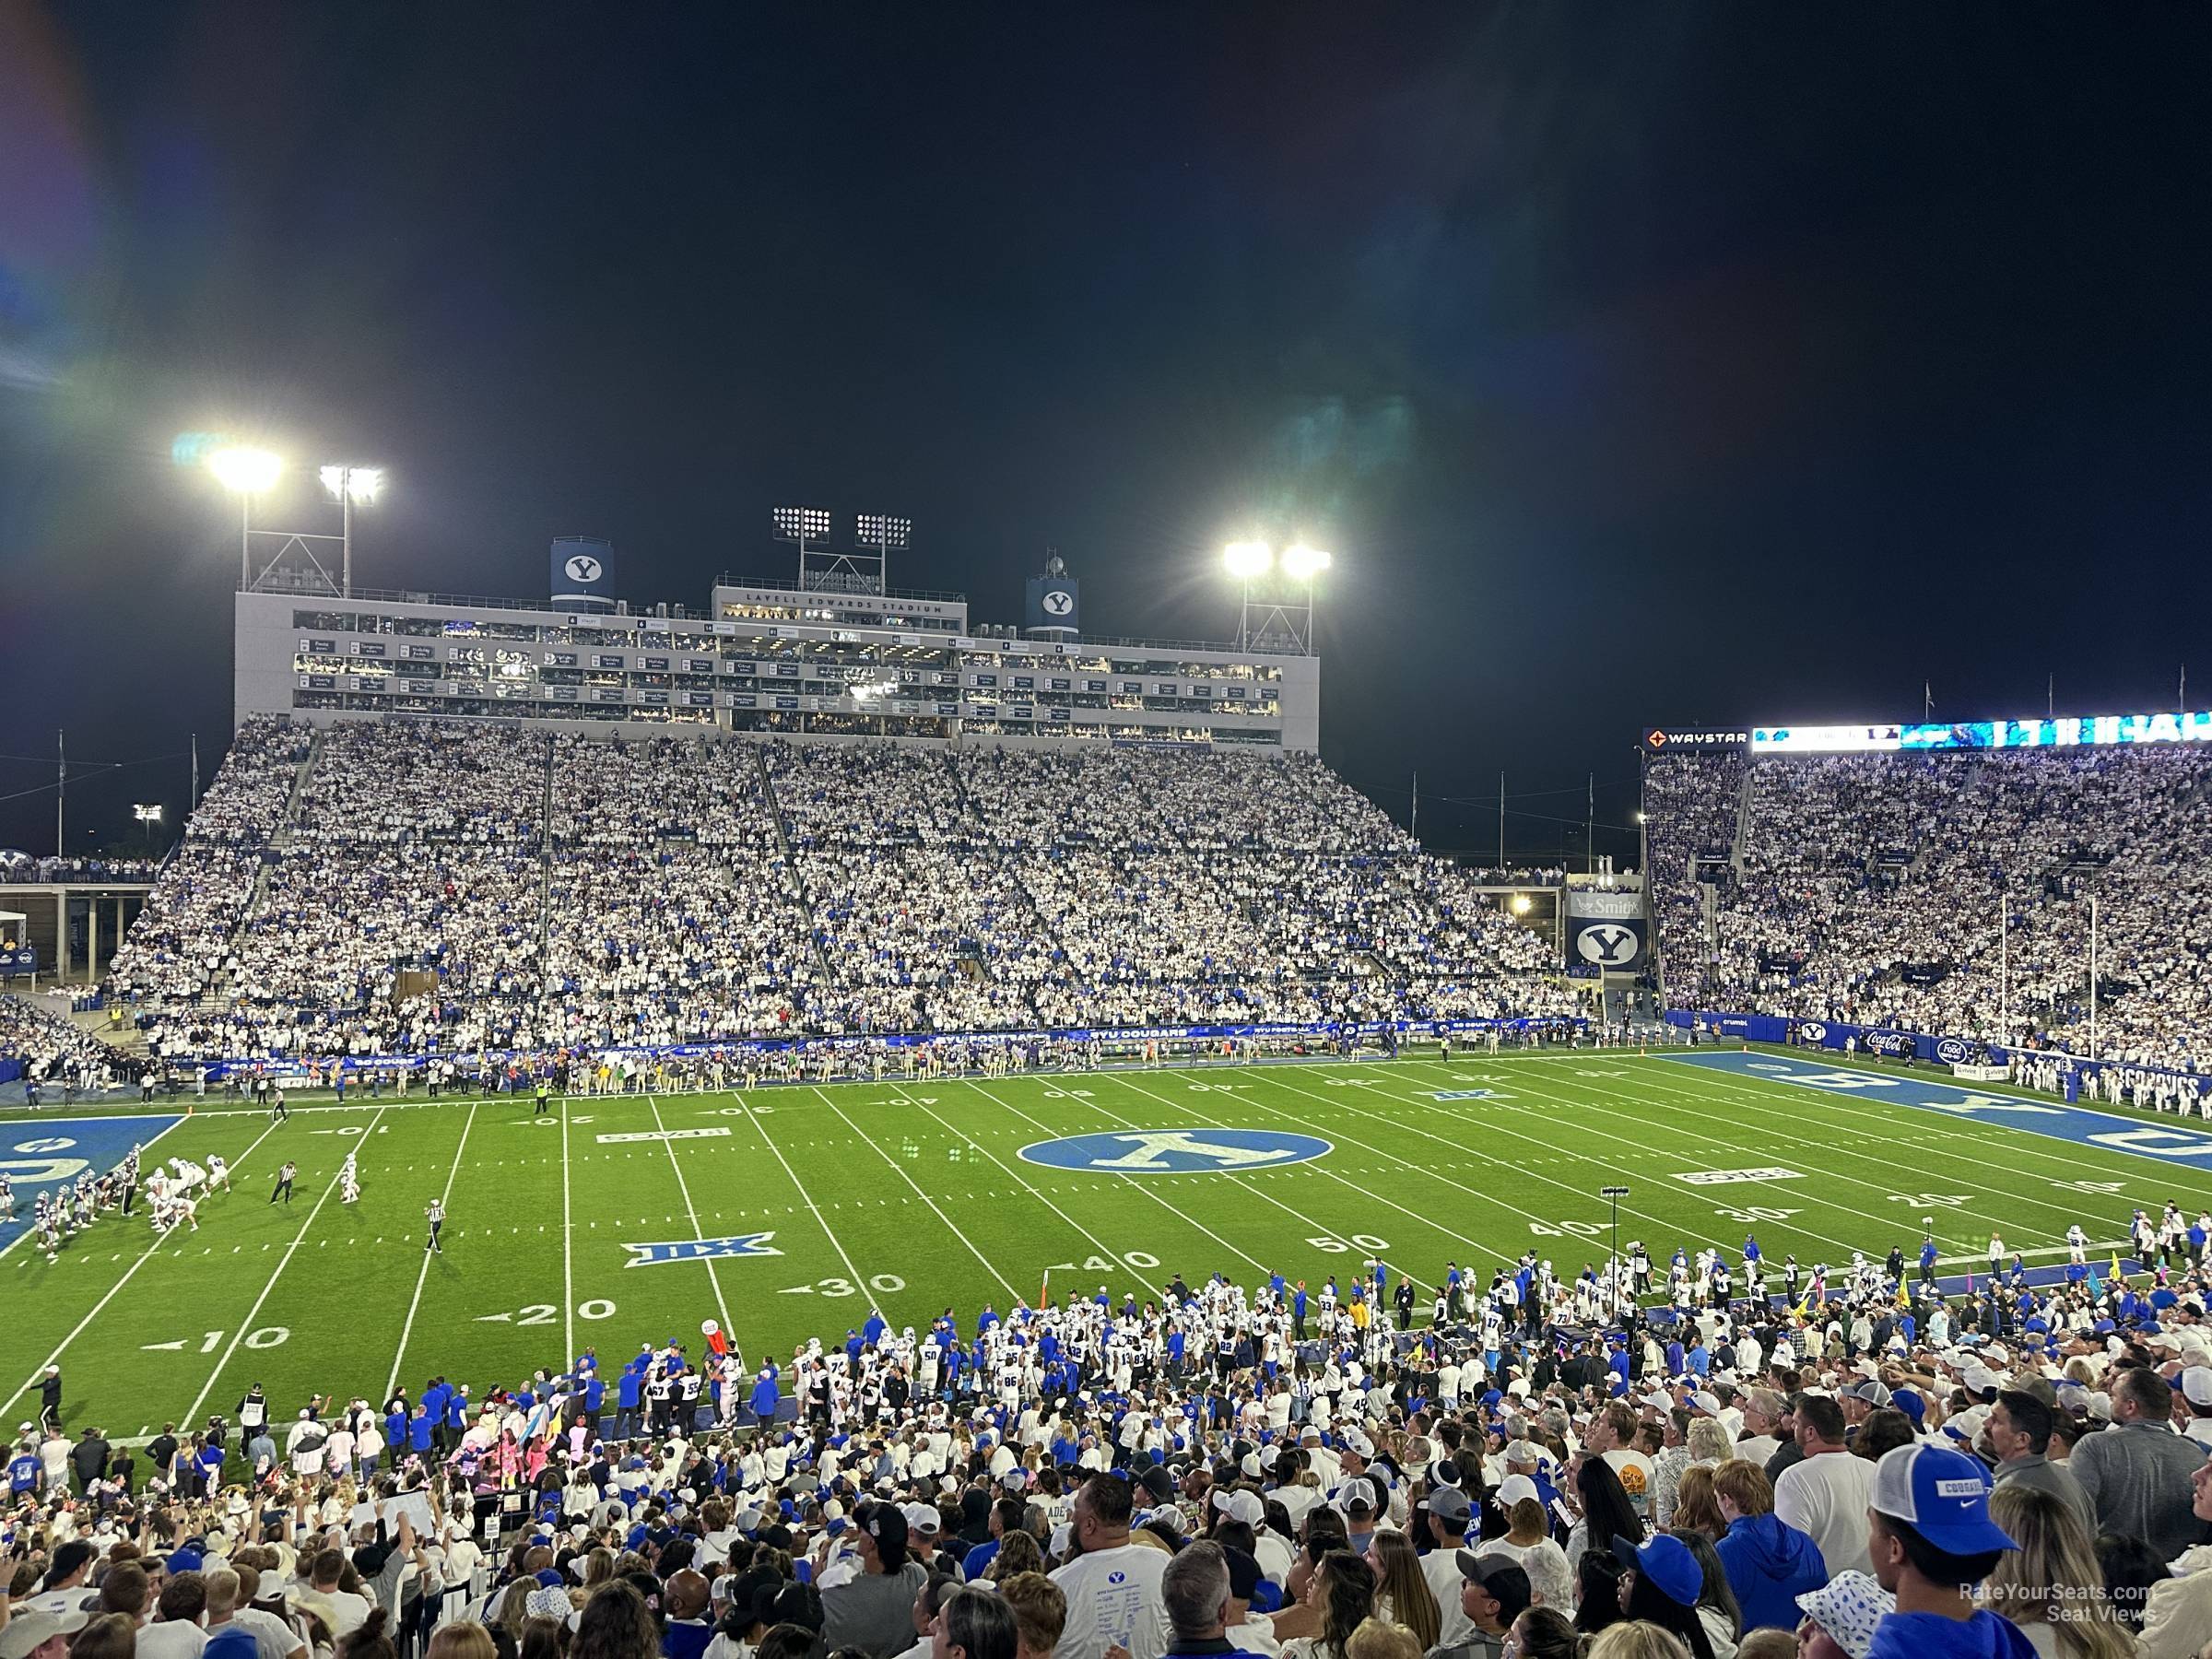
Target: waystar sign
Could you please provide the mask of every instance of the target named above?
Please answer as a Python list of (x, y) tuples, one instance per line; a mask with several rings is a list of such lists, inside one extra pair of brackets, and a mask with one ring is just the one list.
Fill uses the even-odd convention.
[(1653, 727), (1644, 730), (1641, 741), (1646, 750), (1654, 753), (1677, 749), (1717, 749), (1742, 748), (1749, 742), (1750, 733), (1746, 730)]

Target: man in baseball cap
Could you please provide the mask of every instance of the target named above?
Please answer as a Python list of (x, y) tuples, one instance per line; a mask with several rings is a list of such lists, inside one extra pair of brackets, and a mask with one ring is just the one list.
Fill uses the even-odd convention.
[(65, 1659), (68, 1638), (84, 1628), (90, 1615), (82, 1607), (59, 1615), (32, 1607), (18, 1611), (0, 1633), (0, 1659)]
[(1505, 1633), (1532, 1602), (1532, 1591), (1524, 1568), (1502, 1554), (1479, 1555), (1462, 1548), (1453, 1557), (1464, 1579), (1459, 1606), (1473, 1629), (1463, 1643), (1432, 1649), (1429, 1659), (1495, 1659), (1501, 1653)]
[(2002, 1553), (2018, 1546), (1989, 1516), (1989, 1477), (1979, 1459), (1932, 1443), (1917, 1442), (1888, 1452), (1877, 1465), (1868, 1513), (1868, 1550), (1878, 1583), (1896, 1597), (1897, 1608), (1877, 1624), (1867, 1659), (2030, 1659), (2034, 1650), (2018, 1626), (1975, 1603), (1975, 1591)]

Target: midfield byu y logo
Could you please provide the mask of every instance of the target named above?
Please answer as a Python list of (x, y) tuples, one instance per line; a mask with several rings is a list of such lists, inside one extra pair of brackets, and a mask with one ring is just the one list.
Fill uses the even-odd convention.
[(573, 581), (583, 583), (590, 583), (598, 581), (603, 571), (602, 562), (592, 556), (579, 554), (569, 558), (564, 567), (566, 574)]
[(1614, 924), (1600, 924), (1582, 928), (1576, 935), (1576, 951), (1587, 961), (1600, 965), (1617, 965), (1633, 958), (1638, 937), (1632, 929)]
[(1212, 1127), (1099, 1133), (1032, 1144), (1019, 1150), (1022, 1159), (1055, 1168), (1131, 1174), (1232, 1172), (1291, 1164), (1317, 1159), (1333, 1149), (1331, 1143), (1311, 1135), (1266, 1130)]

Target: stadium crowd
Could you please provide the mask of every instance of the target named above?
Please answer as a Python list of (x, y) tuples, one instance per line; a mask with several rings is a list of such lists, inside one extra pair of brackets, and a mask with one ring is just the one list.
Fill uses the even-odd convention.
[(159, 1058), (289, 1057), (635, 1046), (789, 1034), (998, 1030), (1075, 1025), (1557, 1016), (1575, 1011), (1575, 994), (1549, 973), (1555, 946), (1512, 919), (1473, 874), (1430, 855), (1314, 759), (1240, 755), (925, 749), (891, 744), (714, 746), (675, 738), (627, 744), (433, 723), (346, 724), (311, 739), (275, 722), (248, 724), (110, 976)]
[(883, 1318), (757, 1366), (710, 1320), (698, 1354), (672, 1342), (605, 1364), (590, 1348), (506, 1385), (473, 1389), (441, 1374), (388, 1399), (273, 1401), (256, 1386), (216, 1418), (124, 1443), (73, 1410), (63, 1372), (49, 1368), (8, 1462), (9, 1659), (277, 1658), (754, 1659), (1123, 1659), (1230, 1653), (1327, 1659), (2189, 1659), (2212, 1641), (2212, 1324), (2206, 1322), (2206, 1227), (2176, 1232), (2144, 1222), (2136, 1279), (2097, 1277), (2078, 1232), (2063, 1277), (2033, 1288), (2020, 1272), (1946, 1296), (1932, 1257), (1774, 1271), (1747, 1236), (1739, 1261), (1677, 1251), (1665, 1269), (1632, 1243), (1618, 1288), (1594, 1264), (1565, 1278), (1535, 1255), (1418, 1286), (1379, 1260), (1340, 1284), (1182, 1280), (897, 1329)]
[(113, 1086), (123, 1079), (116, 1051), (67, 1018), (65, 1013), (45, 1004), (53, 999), (0, 994), (0, 1061), (14, 1061), (34, 1085), (53, 1087), (66, 1095), (81, 1091), (91, 1092)]
[[(1665, 757), (1647, 767), (1645, 811), (1652, 834), (1654, 916), (1673, 1003), (1880, 1025), (2086, 1054), (2089, 1039), (2090, 902), (2096, 902), (2098, 1057), (2166, 1068), (2203, 1069), (2212, 1062), (2212, 755), (2188, 747), (2157, 747), (1763, 759), (1746, 770), (1739, 756)], [(1735, 828), (1748, 787), (1741, 844)]]
[(134, 883), (151, 881), (159, 865), (158, 859), (114, 856), (37, 856), (14, 849), (0, 849), (0, 884), (54, 884), (111, 882)]

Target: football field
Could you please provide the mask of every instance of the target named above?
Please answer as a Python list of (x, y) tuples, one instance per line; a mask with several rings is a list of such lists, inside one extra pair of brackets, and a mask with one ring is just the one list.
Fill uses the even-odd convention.
[[(568, 1100), (535, 1119), (527, 1097), (300, 1105), (286, 1124), (211, 1098), (198, 1112), (67, 1109), (0, 1121), (0, 1158), (16, 1178), (16, 1220), (0, 1232), (0, 1422), (31, 1416), (37, 1378), (50, 1360), (64, 1368), (66, 1420), (127, 1437), (231, 1411), (256, 1381), (286, 1415), (312, 1393), (378, 1399), (439, 1372), (481, 1394), (593, 1347), (609, 1360), (674, 1338), (698, 1352), (701, 1320), (717, 1319), (756, 1363), (813, 1335), (836, 1342), (878, 1306), (894, 1328), (1036, 1300), (1049, 1270), (1053, 1300), (1107, 1289), (1151, 1299), (1172, 1275), (1346, 1281), (1376, 1256), (1420, 1288), (1418, 1324), (1448, 1262), (1487, 1275), (1534, 1244), (1566, 1277), (1605, 1258), (1611, 1230), (1604, 1186), (1621, 1184), (1619, 1240), (1642, 1239), (1660, 1261), (1677, 1244), (1737, 1250), (1752, 1230), (1773, 1265), (1915, 1251), (1926, 1216), (1952, 1272), (1981, 1269), (1991, 1232), (2045, 1265), (2077, 1218), (2107, 1256), (2133, 1208), (2212, 1204), (2212, 1137), (2174, 1120), (1973, 1089), (1934, 1071), (1876, 1071), (1781, 1052), (1562, 1052), (1438, 1059), (1431, 1048), (1397, 1061), (1185, 1068)], [(234, 1188), (200, 1203), (197, 1228), (158, 1241), (144, 1217), (104, 1217), (48, 1261), (24, 1233), (32, 1189), (83, 1161), (105, 1170), (136, 1138), (151, 1158), (227, 1156)], [(444, 1199), (444, 1253), (426, 1253), (423, 1210)], [(341, 1203), (335, 1172), (359, 1149), (359, 1202)], [(276, 1170), (300, 1166), (290, 1204), (269, 1202)]]

